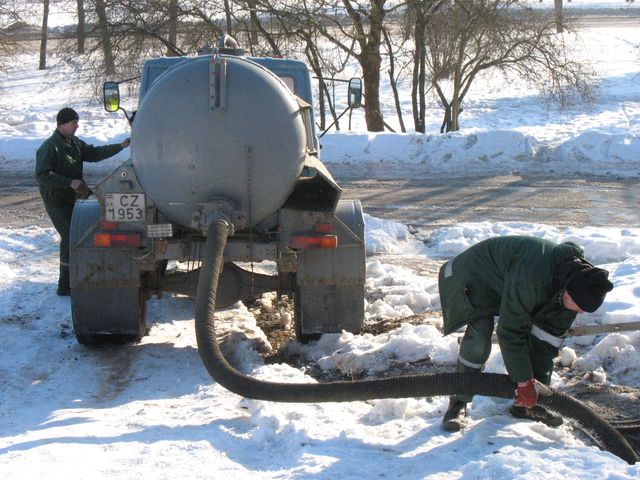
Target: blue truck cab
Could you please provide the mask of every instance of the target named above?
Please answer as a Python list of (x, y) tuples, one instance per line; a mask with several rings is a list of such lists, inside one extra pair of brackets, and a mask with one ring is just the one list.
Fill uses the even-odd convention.
[[(305, 62), (291, 59), (264, 57), (245, 57), (249, 60), (258, 64), (272, 72), (281, 79), (294, 94), (309, 105), (313, 105), (313, 94), (308, 66)], [(139, 105), (144, 97), (156, 81), (166, 72), (179, 65), (203, 57), (199, 56), (196, 57), (163, 57), (146, 60), (142, 69), (139, 93)], [(312, 125), (314, 142), (317, 142), (312, 109)]]
[[(292, 92), (307, 103), (312, 104), (313, 100), (309, 72), (307, 64), (298, 60), (262, 57), (246, 57), (250, 60), (268, 69), (278, 76), (289, 88)], [(160, 76), (168, 70), (184, 62), (188, 62), (201, 57), (160, 57), (145, 61), (142, 71), (139, 95), (139, 101), (142, 101), (146, 93)]]

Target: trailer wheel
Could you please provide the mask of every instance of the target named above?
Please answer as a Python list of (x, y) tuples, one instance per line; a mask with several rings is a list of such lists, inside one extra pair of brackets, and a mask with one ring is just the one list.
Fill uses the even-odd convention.
[(87, 288), (73, 289), (71, 295), (72, 317), (75, 334), (79, 343), (88, 346), (122, 345), (139, 341), (146, 333), (146, 296), (142, 288), (122, 287), (112, 288)]

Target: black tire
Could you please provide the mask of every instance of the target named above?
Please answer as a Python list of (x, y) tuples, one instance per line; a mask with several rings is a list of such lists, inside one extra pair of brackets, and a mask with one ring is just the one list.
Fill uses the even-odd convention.
[[(71, 294), (72, 308), (72, 318), (76, 337), (79, 343), (88, 347), (115, 346), (138, 342), (147, 333), (146, 320), (146, 294), (142, 288), (132, 289), (137, 291), (137, 298), (131, 288), (121, 289), (86, 289), (72, 290)], [(115, 302), (112, 298), (122, 296), (123, 290), (134, 297), (135, 301), (126, 302)], [(110, 305), (117, 305), (117, 308), (109, 308)], [(84, 304), (90, 301), (90, 305)]]

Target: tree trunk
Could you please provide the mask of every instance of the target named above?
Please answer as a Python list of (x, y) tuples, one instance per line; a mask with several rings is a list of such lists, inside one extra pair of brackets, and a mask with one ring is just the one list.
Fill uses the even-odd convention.
[(319, 128), (324, 131), (326, 127), (326, 107), (325, 102), (328, 103), (329, 110), (335, 123), (336, 130), (339, 130), (339, 127), (334, 105), (331, 99), (328, 87), (322, 76), (322, 66), (320, 57), (312, 39), (308, 32), (303, 32), (301, 35), (306, 43), (305, 54), (311, 68), (318, 79), (319, 100), (319, 104), (318, 108), (320, 116), (320, 123)]
[(281, 57), (283, 56), (277, 43), (277, 39), (271, 32), (266, 30), (261, 21), (259, 17), (255, 8), (250, 12), (251, 22), (252, 38), (255, 38), (255, 41), (252, 41), (252, 45), (258, 45), (258, 34), (260, 33), (270, 46), (272, 56), (277, 57)]
[(43, 7), (44, 5), (42, 22), (41, 37), (40, 53), (39, 62), (39, 70), (45, 70), (46, 68), (47, 47), (48, 31), (49, 0), (43, 0)]
[[(326, 124), (327, 120), (325, 112), (326, 108), (325, 103), (328, 104), (328, 108), (332, 119), (333, 125), (336, 131), (340, 131), (340, 127), (337, 113), (336, 112), (335, 105), (333, 102), (329, 86), (321, 77), (317, 77), (319, 78), (319, 96), (322, 100), (321, 129), (324, 130), (327, 128)], [(318, 73), (321, 74), (321, 71)]]
[(402, 132), (406, 134), (406, 130), (403, 119), (401, 106), (397, 84), (395, 76), (395, 60), (392, 47), (391, 41), (387, 29), (384, 29), (384, 36), (389, 56), (389, 71), (388, 71), (390, 83), (393, 93), (394, 101), (397, 115), (399, 122), (400, 127)]
[(169, 45), (167, 48), (166, 55), (167, 57), (174, 56), (178, 56), (177, 48), (177, 25), (178, 21), (177, 0), (170, 0), (169, 5), (168, 34), (168, 41)]
[(363, 69), (364, 91), (364, 100), (365, 118), (368, 130), (373, 132), (384, 131), (384, 125), (383, 116), (380, 107), (379, 89), (380, 83), (380, 76), (381, 58), (378, 51), (374, 53), (373, 49), (367, 48), (363, 54), (363, 60), (361, 63)]
[[(341, 0), (352, 22), (356, 33), (354, 41), (358, 42), (360, 53), (355, 55), (362, 69), (364, 89), (364, 102), (365, 118), (368, 131), (384, 131), (385, 124), (380, 107), (379, 91), (380, 87), (380, 69), (382, 61), (381, 54), (382, 34), (384, 26), (384, 20), (386, 13), (384, 7), (386, 0), (369, 0), (370, 10), (367, 16), (353, 0)], [(368, 32), (365, 30), (368, 25)]]
[(257, 13), (256, 0), (248, 0), (247, 2), (249, 9), (250, 17), (250, 21), (248, 27), (249, 42), (252, 49), (253, 46), (258, 44), (258, 32), (256, 23), (257, 21)]
[(85, 17), (84, 0), (77, 0), (77, 13), (78, 17), (77, 32), (77, 54), (85, 54), (85, 41), (86, 37), (85, 26)]
[(440, 133), (445, 133), (451, 131), (451, 126), (452, 122), (451, 117), (451, 106), (448, 104), (444, 104), (443, 107), (444, 109), (443, 122), (440, 129)]
[(225, 17), (226, 25), (226, 33), (230, 35), (233, 35), (233, 30), (232, 17), (231, 6), (229, 0), (224, 0), (223, 4), (224, 4)]
[(554, 0), (555, 15), (556, 23), (556, 29), (557, 33), (562, 33), (564, 29), (563, 28), (563, 4), (562, 0)]
[(452, 101), (450, 109), (450, 123), (448, 131), (459, 131), (459, 117), (462, 110), (460, 107), (460, 102), (459, 97), (455, 96)]
[(415, 131), (419, 133), (425, 133), (426, 128), (425, 123), (425, 112), (426, 108), (424, 88), (425, 87), (426, 71), (425, 57), (426, 51), (424, 46), (426, 23), (423, 12), (416, 9), (416, 16), (414, 32), (415, 43), (414, 62), (412, 81), (412, 89), (411, 96)]
[(459, 131), (459, 117), (462, 111), (461, 105), (463, 93), (462, 92), (462, 82), (460, 78), (460, 73), (456, 72), (453, 81), (453, 91), (451, 97), (451, 101), (449, 104), (449, 114), (450, 122), (447, 131)]
[(107, 19), (105, 4), (104, 0), (95, 0), (96, 12), (98, 19), (98, 26), (100, 34), (104, 58), (105, 74), (108, 75), (113, 75), (115, 72), (115, 65), (112, 51)]
[(320, 93), (318, 96), (318, 110), (320, 118), (319, 119), (319, 128), (320, 130), (324, 130), (326, 125), (325, 102), (325, 96), (321, 89), (320, 88)]

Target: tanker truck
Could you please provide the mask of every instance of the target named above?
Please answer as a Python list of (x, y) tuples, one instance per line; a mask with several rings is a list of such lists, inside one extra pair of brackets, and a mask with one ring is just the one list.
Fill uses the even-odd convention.
[[(363, 322), (365, 269), (364, 222), (360, 201), (341, 201), (341, 190), (321, 161), (312, 105), (313, 97), (308, 65), (301, 61), (277, 58), (248, 58), (237, 48), (219, 48), (206, 55), (148, 59), (142, 67), (137, 111), (131, 117), (131, 157), (95, 186), (93, 198), (75, 203), (70, 239), (71, 305), (75, 335), (82, 345), (135, 342), (146, 334), (146, 303), (151, 297), (171, 293), (195, 297), (202, 263), (202, 252), (209, 226), (222, 217), (230, 220), (232, 234), (227, 240), (216, 295), (217, 309), (258, 298), (265, 292), (276, 292), (293, 300), (293, 321), (297, 338), (305, 342), (327, 332), (360, 331)], [(104, 83), (104, 106), (110, 112), (121, 110), (118, 82)], [(349, 104), (359, 104), (361, 93), (360, 79), (349, 82)], [(263, 262), (269, 273), (256, 273), (254, 266)]]

